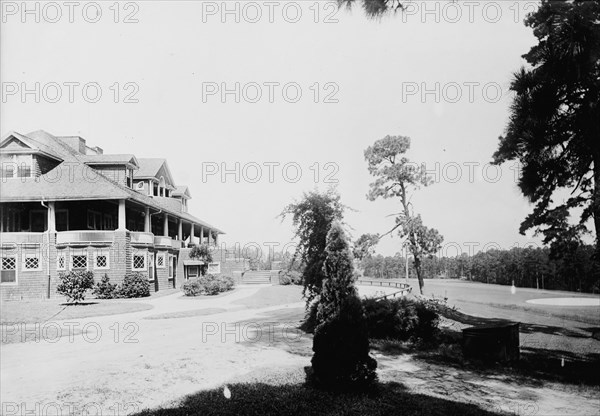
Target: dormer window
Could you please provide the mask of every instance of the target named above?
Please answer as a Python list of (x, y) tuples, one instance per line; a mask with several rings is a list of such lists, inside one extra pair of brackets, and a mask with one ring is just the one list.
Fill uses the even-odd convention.
[(15, 168), (15, 164), (12, 162), (4, 162), (3, 161), (2, 166), (0, 173), (2, 178), (11, 178), (15, 177), (15, 173), (16, 169)]
[(2, 161), (2, 166), (0, 170), (0, 175), (4, 178), (28, 178), (32, 176), (33, 168), (33, 155), (12, 155)]
[(133, 170), (128, 168), (126, 168), (126, 186), (130, 188), (133, 188)]

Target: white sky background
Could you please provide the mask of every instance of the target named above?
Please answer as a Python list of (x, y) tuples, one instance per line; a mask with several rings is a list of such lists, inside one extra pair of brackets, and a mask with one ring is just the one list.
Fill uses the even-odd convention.
[[(103, 13), (98, 23), (89, 23), (82, 17), (83, 1), (76, 7), (70, 24), (68, 7), (57, 1), (63, 18), (52, 24), (56, 12), (40, 3), (40, 23), (35, 23), (35, 15), (21, 15), (21, 2), (4, 2), (1, 32), (2, 134), (43, 129), (55, 135), (79, 135), (108, 153), (133, 153), (138, 157), (166, 157), (177, 184), (189, 185), (193, 197), (189, 212), (227, 231), (221, 241), (242, 243), (289, 242), (292, 236), (291, 220), (282, 223), (276, 217), (284, 206), (310, 189), (326, 189), (327, 162), (339, 167), (334, 175), (344, 203), (358, 211), (346, 214), (346, 222), (354, 228), (354, 239), (364, 232), (386, 232), (394, 223), (388, 215), (399, 211), (397, 201), (366, 200), (370, 180), (363, 152), (370, 144), (388, 134), (411, 136), (410, 159), (438, 171), (438, 182), (414, 195), (413, 204), (428, 226), (437, 228), (444, 236), (448, 255), (457, 254), (456, 243), (467, 253), (469, 243), (477, 243), (476, 250), (492, 242), (504, 248), (540, 241), (518, 235), (519, 224), (532, 209), (516, 186), (514, 169), (504, 165), (496, 182), (497, 168), (485, 170), (508, 120), (510, 75), (524, 63), (521, 57), (536, 41), (522, 20), (535, 2), (462, 2), (448, 7), (448, 2), (415, 2), (410, 14), (367, 20), (359, 7), (334, 13), (330, 2), (302, 2), (302, 17), (294, 24), (295, 7), (282, 11), (286, 2), (275, 2), (272, 24), (266, 2), (257, 2), (263, 17), (253, 24), (256, 8), (243, 8), (245, 1), (238, 4), (239, 12), (223, 16), (223, 2), (169, 1), (135, 2), (137, 24), (121, 22), (135, 7), (120, 3), (119, 23), (115, 23), (113, 2), (98, 2)], [(223, 102), (219, 94), (202, 98), (203, 83), (226, 83), (232, 89), (235, 83), (261, 83), (263, 96), (259, 103), (237, 102), (232, 94)], [(203, 176), (203, 162), (231, 169), (251, 163), (262, 165), (262, 178), (251, 184), (256, 171), (250, 166), (237, 184), (234, 174)], [(11, 85), (33, 89), (37, 81), (42, 89), (54, 82), (62, 86), (62, 97), (54, 104), (55, 89), (49, 87), (36, 104), (34, 95), (6, 94)], [(99, 83), (103, 97), (95, 104), (83, 95), (81, 86), (75, 88), (74, 102), (69, 102), (67, 82)], [(408, 82), (433, 89), (440, 82), (440, 103), (433, 94), (402, 96)], [(297, 103), (287, 102), (282, 93), (283, 84), (299, 83), (303, 95)], [(303, 171), (297, 184), (286, 180), (282, 168), (287, 163), (297, 163)], [(398, 237), (381, 241), (377, 252), (391, 255), (400, 250)], [(137, 103), (125, 103), (125, 82), (138, 85)], [(326, 83), (337, 84), (336, 103), (325, 103)], [(496, 89), (491, 86), (486, 100), (483, 87), (490, 82), (502, 86), (503, 97), (495, 103)], [(280, 82), (270, 104), (266, 82)], [(459, 83), (463, 97), (452, 103), (457, 91), (447, 83)], [(477, 82), (472, 103), (465, 82)], [(119, 82), (121, 93), (116, 104), (111, 86)], [(273, 184), (269, 180), (268, 162), (275, 162)], [(310, 86), (320, 83), (318, 104)], [(455, 24), (444, 20), (455, 19), (457, 9), (463, 13)], [(314, 164), (319, 163), (319, 178), (316, 182)], [(293, 178), (296, 170), (291, 166), (287, 173)], [(94, 8), (88, 8), (88, 16), (95, 17)], [(439, 12), (425, 14), (426, 7)], [(252, 99), (256, 89), (246, 90)], [(226, 2), (232, 11), (236, 2)], [(27, 3), (32, 10), (38, 2)], [(328, 14), (333, 22), (323, 22)], [(320, 12), (315, 24), (315, 9)]]

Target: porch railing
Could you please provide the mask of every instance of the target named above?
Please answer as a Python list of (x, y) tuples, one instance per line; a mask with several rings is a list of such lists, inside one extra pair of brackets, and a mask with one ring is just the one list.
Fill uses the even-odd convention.
[(132, 244), (141, 245), (146, 245), (150, 246), (154, 245), (154, 234), (147, 232), (131, 232), (130, 234), (131, 238), (131, 242)]
[(154, 236), (154, 244), (155, 246), (168, 247), (172, 247), (172, 240), (170, 237), (164, 236)]
[(87, 230), (83, 231), (69, 231), (57, 232), (57, 238), (56, 243), (57, 245), (76, 244), (82, 244), (82, 245), (98, 243), (112, 243), (114, 240), (114, 231), (94, 231)]
[(40, 244), (44, 243), (45, 237), (45, 232), (6, 232), (2, 232), (0, 235), (0, 245), (12, 245), (16, 244), (20, 245), (35, 244)]

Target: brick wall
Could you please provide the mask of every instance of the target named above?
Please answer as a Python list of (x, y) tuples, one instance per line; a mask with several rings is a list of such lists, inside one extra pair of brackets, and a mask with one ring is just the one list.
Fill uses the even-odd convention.
[[(56, 249), (55, 247), (56, 237), (55, 233), (51, 233), (49, 237), (50, 241), (47, 240), (48, 236), (44, 235), (42, 244), (15, 244), (13, 247), (5, 246), (2, 251), (2, 255), (14, 256), (16, 261), (16, 268), (17, 280), (16, 284), (0, 284), (0, 299), (5, 300), (11, 300), (44, 299), (48, 297), (48, 266), (50, 266), (50, 293), (51, 297), (57, 297), (56, 288), (57, 283), (56, 272)], [(25, 268), (24, 255), (30, 255), (38, 258), (39, 268), (34, 270)]]

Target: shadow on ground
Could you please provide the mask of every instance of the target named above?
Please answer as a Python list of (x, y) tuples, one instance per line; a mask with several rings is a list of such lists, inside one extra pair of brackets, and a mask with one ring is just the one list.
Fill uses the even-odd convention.
[(232, 395), (229, 399), (225, 397), (223, 388), (204, 391), (188, 396), (175, 407), (141, 411), (138, 416), (229, 415), (377, 415), (401, 414), (406, 416), (413, 415), (447, 416), (452, 415), (499, 415), (474, 404), (460, 403), (424, 395), (410, 393), (401, 383), (381, 383), (369, 394), (332, 393), (326, 392), (310, 387), (306, 383), (274, 385), (259, 383), (240, 383), (227, 386)]
[[(416, 357), (432, 363), (440, 364), (462, 369), (467, 369), (483, 375), (500, 375), (519, 383), (530, 384), (540, 384), (544, 381), (555, 381), (574, 384), (582, 384), (600, 386), (600, 352), (578, 353), (564, 350), (560, 348), (565, 337), (577, 339), (591, 339), (596, 327), (583, 327), (576, 330), (560, 327), (528, 323), (520, 323), (521, 339), (521, 356), (519, 361), (507, 363), (493, 363), (467, 359), (462, 356), (460, 332), (448, 330), (441, 333), (442, 342), (447, 347), (440, 349), (422, 350), (416, 353)], [(469, 315), (456, 310), (449, 309), (441, 313), (447, 318), (463, 324), (476, 326), (507, 322), (506, 320), (490, 319)], [(524, 345), (523, 341), (526, 336), (541, 334), (553, 336), (549, 345)], [(383, 352), (391, 355), (403, 353), (415, 352), (405, 348), (386, 348)]]

